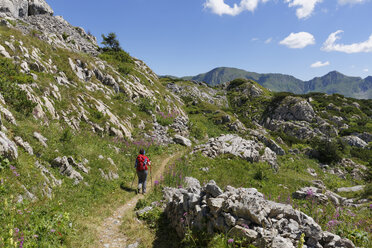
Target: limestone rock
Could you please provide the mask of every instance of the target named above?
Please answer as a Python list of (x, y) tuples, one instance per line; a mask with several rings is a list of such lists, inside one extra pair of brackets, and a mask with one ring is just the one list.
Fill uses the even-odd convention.
[(351, 187), (345, 187), (339, 188), (338, 187), (337, 192), (356, 192), (364, 190), (365, 186), (366, 185), (360, 185)]
[(28, 15), (28, 1), (24, 0), (1, 0), (0, 3), (1, 9), (0, 7), (0, 12), (12, 17), (16, 18), (21, 17), (21, 18)]
[(343, 137), (341, 138), (351, 146), (355, 146), (361, 148), (363, 148), (367, 146), (368, 145), (365, 141), (360, 138), (356, 136), (345, 136), (347, 137)]
[(66, 176), (71, 179), (75, 179), (75, 184), (81, 183), (79, 182), (83, 180), (83, 178), (80, 173), (75, 170), (69, 162), (67, 157), (66, 156), (62, 157), (57, 157), (57, 158), (53, 160), (52, 165), (54, 167), (56, 167), (60, 169), (60, 172), (61, 174)]
[[(275, 153), (270, 150), (272, 149), (266, 148), (266, 150), (262, 143), (252, 140), (248, 140), (244, 139), (237, 135), (233, 134), (229, 134), (225, 135), (222, 135), (216, 138), (209, 139), (207, 143), (194, 147), (193, 153), (201, 151), (202, 155), (213, 158), (219, 155), (226, 154), (231, 154), (251, 162), (266, 161), (270, 163), (275, 169), (276, 165), (276, 160), (277, 158)], [(261, 157), (260, 152), (263, 149), (265, 153)]]
[(0, 105), (0, 111), (4, 116), (5, 119), (12, 124), (16, 126), (17, 126), (17, 124), (16, 120), (13, 115), (9, 110), (4, 107)]
[(23, 18), (28, 16), (37, 15), (42, 15), (46, 14), (49, 15), (53, 15), (53, 11), (49, 5), (43, 0), (1, 0), (0, 3), (1, 8), (0, 9), (0, 13), (3, 13), (11, 17), (18, 18)]
[(27, 152), (31, 155), (35, 154), (33, 153), (33, 149), (28, 142), (23, 141), (23, 139), (21, 137), (17, 136), (18, 137), (14, 137), (14, 142), (15, 140), (16, 144), (20, 146)]
[(51, 17), (54, 13), (54, 12), (50, 6), (43, 0), (28, 0), (28, 14), (29, 16), (36, 15), (51, 15)]
[(34, 132), (33, 135), (44, 147), (48, 147), (47, 143), (45, 142), (47, 142), (47, 138), (46, 138), (39, 133), (38, 132)]
[(6, 58), (11, 58), (11, 56), (10, 55), (2, 45), (0, 45), (0, 54), (1, 54)]
[(11, 160), (17, 159), (18, 157), (18, 150), (16, 144), (7, 137), (6, 134), (0, 131), (0, 155), (7, 158)]
[(142, 216), (144, 214), (151, 211), (153, 208), (154, 207), (148, 206), (140, 210), (136, 211), (136, 214), (138, 218)]
[(192, 144), (190, 140), (180, 135), (175, 135), (173, 139), (175, 143), (176, 143), (189, 147), (191, 147)]
[[(300, 239), (302, 233), (304, 233), (306, 242), (304, 247), (355, 247), (351, 241), (346, 239), (342, 239), (337, 235), (327, 232), (323, 232), (319, 225), (310, 217), (288, 205), (266, 200), (263, 195), (253, 188), (242, 188), (236, 189), (228, 185), (224, 193), (222, 190), (216, 190), (217, 186), (213, 180), (197, 193), (189, 193), (194, 191), (187, 186), (185, 189), (166, 188), (163, 191), (167, 204), (165, 209), (165, 213), (168, 217), (171, 223), (170, 224), (176, 231), (179, 236), (183, 237), (189, 228), (203, 231), (207, 231), (211, 234), (216, 233), (224, 233), (228, 232), (232, 237), (236, 237), (247, 241), (260, 248), (271, 247), (283, 248), (286, 247), (296, 247)], [(189, 179), (191, 187), (198, 185), (194, 179)], [(317, 192), (317, 189), (312, 189)]]

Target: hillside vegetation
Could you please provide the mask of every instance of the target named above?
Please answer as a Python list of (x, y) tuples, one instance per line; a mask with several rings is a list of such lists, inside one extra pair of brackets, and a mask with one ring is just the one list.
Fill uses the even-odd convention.
[(272, 92), (253, 79), (235, 79), (215, 87), (193, 81), (165, 77), (159, 79), (151, 69), (122, 49), (113, 33), (104, 36), (105, 47), (100, 48), (93, 37), (80, 28), (74, 27), (61, 18), (48, 15), (29, 16), (22, 19), (1, 18), (0, 35), (0, 197), (0, 247), (108, 247), (100, 242), (97, 228), (103, 220), (133, 197), (132, 183), (135, 179), (134, 161), (140, 148), (145, 148), (155, 167), (176, 154), (185, 154), (165, 167), (165, 172), (152, 180), (155, 189), (137, 202), (136, 211), (151, 206), (137, 215), (133, 212), (127, 213), (120, 225), (126, 239), (119, 246), (135, 245), (142, 247), (372, 247), (372, 204), (372, 100), (360, 100), (337, 94), (314, 93), (302, 94)]

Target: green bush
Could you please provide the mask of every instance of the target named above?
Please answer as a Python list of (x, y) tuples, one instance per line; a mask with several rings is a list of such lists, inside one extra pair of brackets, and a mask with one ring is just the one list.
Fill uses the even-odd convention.
[(0, 156), (0, 171), (1, 171), (9, 167), (10, 163), (10, 161), (6, 158), (2, 158), (4, 157)]
[(312, 147), (318, 152), (318, 156), (317, 158), (320, 162), (332, 164), (341, 161), (342, 157), (343, 157), (343, 153), (346, 149), (346, 145), (345, 144), (341, 139), (337, 138), (337, 139), (330, 140), (320, 139), (315, 139), (312, 143)]
[(73, 137), (73, 135), (72, 131), (68, 128), (64, 130), (60, 138), (60, 141), (65, 143), (66, 141), (66, 143), (71, 141)]
[(27, 99), (27, 93), (19, 88), (18, 84), (26, 84), (34, 82), (31, 77), (27, 75), (20, 73), (19, 67), (15, 65), (9, 60), (4, 58), (0, 58), (0, 91), (4, 98), (5, 102), (13, 107), (18, 112), (22, 113), (27, 116), (32, 112), (36, 105), (36, 104)]
[(152, 105), (150, 99), (146, 98), (140, 98), (138, 108), (139, 106), (139, 110), (148, 114), (151, 114), (154, 110), (155, 108), (153, 104)]

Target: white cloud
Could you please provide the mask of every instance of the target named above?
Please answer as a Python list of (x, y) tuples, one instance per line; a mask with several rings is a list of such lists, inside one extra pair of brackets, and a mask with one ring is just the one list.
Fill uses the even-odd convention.
[(323, 0), (285, 0), (285, 2), (289, 3), (289, 7), (298, 7), (296, 11), (296, 14), (299, 19), (302, 19), (310, 17), (310, 16), (313, 12), (317, 3), (321, 3)]
[(354, 4), (357, 4), (362, 3), (367, 1), (365, 0), (338, 0), (338, 3), (341, 5), (352, 4), (350, 5)]
[(290, 48), (294, 48), (299, 49), (303, 48), (309, 45), (315, 44), (315, 39), (313, 35), (309, 33), (305, 32), (300, 32), (298, 33), (292, 33), (287, 37), (281, 41), (280, 42), (279, 44), (284, 45)]
[(250, 40), (253, 42), (258, 41), (260, 39), (255, 37)]
[(272, 39), (271, 37), (269, 38), (265, 41), (265, 44), (267, 44), (271, 43)]
[(318, 61), (312, 64), (311, 65), (310, 67), (312, 68), (316, 68), (323, 67), (330, 65), (330, 62), (328, 61), (324, 62)]
[(231, 6), (225, 3), (225, 0), (207, 0), (204, 4), (204, 8), (208, 8), (209, 9), (214, 13), (221, 16), (225, 14), (228, 15), (234, 16), (238, 15), (244, 11), (249, 11), (253, 12), (257, 7), (260, 1), (261, 2), (265, 3), (269, 0), (241, 0), (240, 4), (235, 4)]
[(339, 34), (343, 32), (342, 30), (339, 30), (335, 32), (330, 34), (328, 38), (324, 43), (321, 49), (328, 52), (335, 51), (347, 53), (351, 54), (351, 53), (372, 52), (372, 35), (370, 35), (369, 39), (366, 41), (358, 43), (348, 44), (350, 45), (340, 44), (336, 44), (336, 40), (340, 39)]
[(368, 72), (370, 70), (366, 68), (367, 69), (362, 70), (365, 72)]

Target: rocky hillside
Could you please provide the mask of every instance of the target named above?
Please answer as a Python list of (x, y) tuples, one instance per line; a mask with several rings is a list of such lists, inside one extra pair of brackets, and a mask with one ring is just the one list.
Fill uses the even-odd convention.
[(261, 74), (234, 68), (220, 67), (212, 70), (206, 73), (200, 74), (196, 76), (184, 77), (185, 80), (194, 80), (200, 82), (205, 82), (212, 86), (218, 85), (239, 78), (244, 78), (253, 80), (257, 82), (261, 85), (275, 92), (291, 92), (297, 94), (304, 94), (312, 92), (321, 92), (329, 94), (338, 93), (350, 97), (362, 99), (372, 99), (372, 91), (371, 76), (364, 79), (357, 77), (352, 77), (344, 75), (336, 71), (333, 71), (321, 77), (317, 77), (308, 81), (303, 81), (289, 75), (274, 73)]
[[(166, 238), (160, 235), (153, 242), (175, 243), (166, 241), (174, 234), (180, 234), (173, 242), (178, 242), (185, 237), (197, 237), (190, 227), (176, 223), (181, 215), (198, 218), (194, 224), (201, 228), (197, 233), (211, 236), (194, 243), (194, 247), (206, 247), (206, 243), (219, 237), (228, 238), (230, 233), (247, 246), (265, 247), (274, 242), (296, 245), (300, 242), (306, 242), (302, 247), (352, 247), (370, 244), (370, 182), (371, 178), (372, 100), (361, 100), (319, 93), (296, 95), (289, 93), (273, 93), (252, 80), (237, 79), (213, 88), (203, 83), (171, 78), (158, 78), (149, 67), (120, 48), (99, 47), (95, 38), (81, 28), (72, 26), (61, 17), (53, 15), (53, 11), (44, 0), (0, 1), (0, 111), (1, 115), (0, 148), (0, 247), (97, 247), (99, 241), (93, 227), (102, 215), (134, 195), (128, 188), (133, 180), (133, 160), (140, 147), (145, 147), (151, 158), (163, 157), (180, 149), (187, 154), (170, 166), (165, 175), (155, 179), (154, 184), (163, 188), (189, 186), (184, 176), (193, 176), (202, 181), (216, 180), (221, 187), (231, 185), (223, 193), (213, 181), (204, 187), (198, 187), (192, 196), (183, 190), (165, 190), (166, 201), (158, 205), (156, 218), (150, 213), (140, 218), (163, 222), (159, 213), (168, 214), (171, 225), (161, 226), (153, 223), (159, 233), (170, 227), (175, 227)], [(341, 207), (350, 210), (355, 215), (350, 223), (354, 224), (363, 219), (352, 234), (350, 227), (333, 226), (328, 231), (337, 232), (339, 236), (324, 231), (329, 220), (324, 215), (332, 216)], [(244, 188), (256, 188), (271, 198), (293, 193), (293, 206), (275, 205), (274, 201), (267, 201), (256, 189), (240, 190)], [(308, 195), (321, 204), (315, 209), (302, 207), (309, 201)], [(161, 201), (161, 190), (156, 190), (147, 197)], [(322, 209), (324, 218), (315, 218), (316, 209)], [(259, 197), (259, 205), (250, 205), (251, 199)], [(266, 212), (258, 213), (250, 207), (264, 208)], [(133, 232), (129, 239), (139, 238)], [(243, 236), (247, 229), (251, 236)]]

